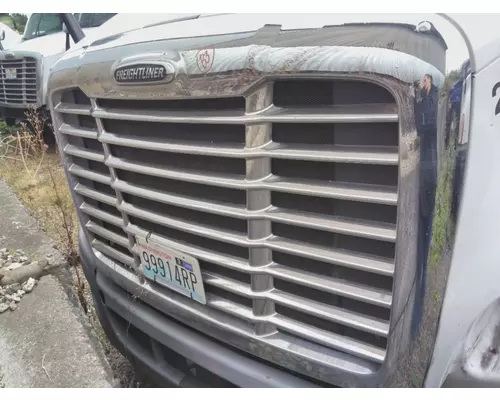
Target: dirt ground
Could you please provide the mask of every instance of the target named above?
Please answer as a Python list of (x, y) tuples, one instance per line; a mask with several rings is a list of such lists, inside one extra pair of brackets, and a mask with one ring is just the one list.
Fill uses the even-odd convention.
[[(18, 151), (25, 144), (19, 143), (14, 143), (0, 132), (0, 179), (4, 180), (31, 214), (37, 221), (42, 229), (57, 245), (58, 249), (69, 258), (69, 266), (73, 280), (80, 302), (100, 341), (113, 372), (114, 382), (114, 387), (152, 387), (150, 383), (137, 379), (133, 366), (107, 339), (101, 327), (93, 307), (92, 298), (86, 281), (78, 261), (78, 219), (59, 154), (55, 149), (50, 149)], [(7, 139), (10, 146), (5, 145)]]

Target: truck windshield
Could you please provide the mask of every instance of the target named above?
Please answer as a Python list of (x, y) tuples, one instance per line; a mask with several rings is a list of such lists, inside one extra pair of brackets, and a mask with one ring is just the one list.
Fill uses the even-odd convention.
[(62, 31), (62, 26), (63, 24), (59, 14), (55, 13), (33, 13), (30, 17), (25, 29), (23, 40), (29, 40), (35, 38)]
[[(34, 13), (30, 17), (23, 36), (24, 41), (51, 34), (61, 32), (63, 28), (63, 23), (59, 13)], [(82, 28), (87, 28), (98, 27), (117, 14), (110, 13), (80, 13), (78, 14), (74, 14), (79, 23)]]

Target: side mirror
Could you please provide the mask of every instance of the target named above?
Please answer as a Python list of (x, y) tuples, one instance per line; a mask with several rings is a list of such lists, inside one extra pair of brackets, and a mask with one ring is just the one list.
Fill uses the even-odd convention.
[(5, 29), (2, 29), (2, 30), (0, 34), (0, 41), (3, 41), (4, 40), (6, 35), (5, 33)]
[(62, 27), (62, 31), (66, 34), (65, 49), (66, 51), (69, 50), (70, 46), (70, 36), (69, 31), (65, 23), (63, 23)]

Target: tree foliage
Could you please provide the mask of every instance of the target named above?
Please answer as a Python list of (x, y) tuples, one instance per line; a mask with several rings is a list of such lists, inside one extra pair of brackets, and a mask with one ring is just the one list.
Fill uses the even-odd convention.
[(0, 21), (14, 30), (21, 34), (23, 33), (28, 19), (25, 14), (15, 13), (0, 13)]
[(458, 80), (459, 82), (460, 76), (460, 69), (450, 71), (445, 78), (444, 89), (447, 94), (449, 91)]

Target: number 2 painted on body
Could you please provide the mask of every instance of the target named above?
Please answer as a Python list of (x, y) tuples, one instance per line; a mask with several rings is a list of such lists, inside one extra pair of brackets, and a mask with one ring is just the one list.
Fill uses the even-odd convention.
[[(497, 82), (494, 86), (492, 90), (492, 95), (493, 99), (495, 96), (496, 98), (497, 92), (500, 88), (500, 82)], [(495, 110), (494, 113), (495, 116), (499, 114), (500, 114), (500, 98), (499, 98), (496, 104)]]

